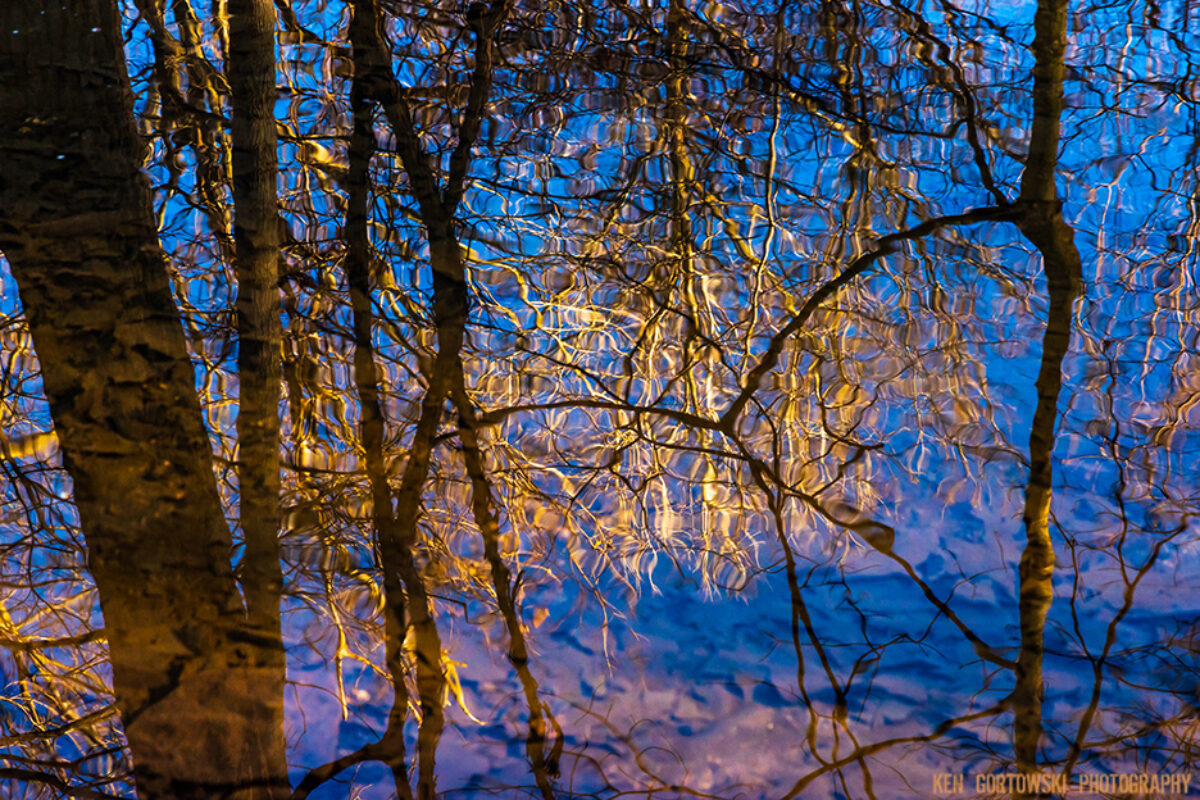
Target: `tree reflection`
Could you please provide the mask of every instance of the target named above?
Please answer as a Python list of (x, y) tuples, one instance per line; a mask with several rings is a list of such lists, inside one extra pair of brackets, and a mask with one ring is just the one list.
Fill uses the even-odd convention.
[[(4, 250), (18, 283), (65, 469), (87, 546), (87, 567), (96, 586), (112, 668), (112, 685), (131, 752), (138, 791), (144, 797), (273, 796), (286, 789), (279, 697), (281, 673), (263, 665), (273, 661), (270, 631), (245, 626), (229, 560), (230, 538), (211, 473), (208, 443), (144, 178), (139, 174), (140, 146), (134, 131), (116, 13), (103, 2), (67, 8), (41, 2), (7, 5), (3, 13), (8, 55), (4, 83)], [(95, 123), (100, 127), (92, 137), (79, 134)]]
[(1062, 386), (1062, 365), (1070, 344), (1072, 307), (1079, 294), (1082, 271), (1073, 231), (1063, 219), (1056, 183), (1056, 171), (1065, 69), (1067, 2), (1040, 2), (1035, 19), (1034, 109), (1029, 152), (1022, 177), (1020, 201), (1028, 207), (1019, 227), (1041, 255), (1048, 288), (1049, 307), (1037, 383), (1037, 401), (1030, 437), (1030, 474), (1026, 490), (1023, 518), (1027, 539), (1019, 565), (1019, 598), (1021, 643), (1016, 670), (1016, 684), (1013, 695), (1015, 756), (1018, 768), (1024, 772), (1036, 772), (1039, 746), (1042, 734), (1043, 660), (1045, 623), (1053, 595), (1054, 549), (1050, 532), (1053, 457), (1058, 404)]
[(1190, 246), (1196, 215), (1163, 181), (1190, 186), (1196, 153), (1176, 153), (1188, 119), (1162, 116), (1163, 103), (1192, 106), (1189, 92), (1165, 79), (1187, 59), (1186, 19), (1152, 14), (1163, 42), (1118, 40), (1142, 5), (1087, 7), (1040, 0), (1030, 18), (1000, 5), (886, 2), (585, 4), (133, 0), (63, 9), (25, 0), (4, 8), (0, 246), (8, 260), (0, 344), (5, 581), (0, 634), (11, 715), (0, 721), (6, 785), (30, 794), (436, 798), (446, 795), (792, 797), (930, 796), (933, 773), (1183, 770), (1194, 739), (1193, 612), (1177, 609), (1196, 508), (1185, 465), (1195, 447)]

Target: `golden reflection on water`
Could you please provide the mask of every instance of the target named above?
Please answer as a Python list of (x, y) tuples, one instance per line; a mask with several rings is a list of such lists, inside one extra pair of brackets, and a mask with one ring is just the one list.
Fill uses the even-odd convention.
[(7, 797), (304, 798), (542, 797), (884, 798), (990, 794), (1045, 797), (1096, 774), (1095, 793), (1120, 795), (1119, 775), (1172, 775), (1170, 795), (1190, 773), (1197, 720), (1196, 606), (1190, 584), (1196, 529), (1195, 125), (1189, 5), (840, 2), (598, 4), (334, 2), (25, 0), (0, 7), (0, 540), (5, 552), (0, 608), (0, 777)]

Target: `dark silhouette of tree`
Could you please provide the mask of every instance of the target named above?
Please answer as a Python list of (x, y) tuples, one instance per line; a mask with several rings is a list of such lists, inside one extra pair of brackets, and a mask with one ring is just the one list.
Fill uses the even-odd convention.
[(1049, 295), (1048, 319), (1042, 341), (1042, 354), (1036, 386), (1037, 397), (1030, 437), (1030, 475), (1026, 489), (1023, 519), (1027, 539), (1019, 564), (1019, 607), (1021, 640), (1013, 699), (1016, 766), (1023, 772), (1036, 772), (1042, 723), (1044, 628), (1053, 595), (1054, 550), (1050, 530), (1052, 464), (1064, 358), (1070, 346), (1072, 307), (1080, 292), (1082, 277), (1081, 258), (1074, 244), (1074, 233), (1063, 219), (1056, 181), (1065, 70), (1066, 27), (1068, 4), (1063, 0), (1040, 0), (1035, 17), (1033, 108), (1029, 153), (1021, 181), (1020, 203), (1025, 207), (1018, 227), (1041, 254)]

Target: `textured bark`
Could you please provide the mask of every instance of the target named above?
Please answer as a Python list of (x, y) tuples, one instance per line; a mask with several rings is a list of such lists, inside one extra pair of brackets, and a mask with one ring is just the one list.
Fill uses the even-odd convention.
[(259, 738), (263, 708), (282, 692), (275, 675), (247, 662), (243, 654), (258, 645), (241, 627), (242, 613), (230, 562), (231, 541), (213, 476), (210, 449), (164, 255), (158, 243), (148, 184), (139, 171), (145, 148), (136, 133), (115, 5), (108, 0), (78, 0), (67, 7), (52, 0), (20, 0), (0, 4), (0, 248), (9, 259), (37, 353), (64, 464), (69, 472), (108, 636), (115, 694), (134, 761), (135, 778), (141, 798), (249, 797), (239, 786), (259, 786), (280, 768)]
[(249, 664), (272, 675), (274, 691), (265, 686), (257, 725), (261, 746), (268, 756), (256, 797), (283, 797), (288, 793), (285, 752), (282, 688), (287, 674), (280, 625), (282, 578), (278, 546), (280, 478), (281, 312), (279, 281), (280, 222), (276, 189), (278, 167), (274, 110), (276, 69), (274, 51), (275, 10), (270, 0), (231, 0), (229, 4), (229, 78), (232, 113), (231, 137), (235, 259), (237, 281), (239, 408), (237, 423), (240, 520), (245, 541), (241, 576), (249, 622), (259, 645), (246, 652)]
[(235, 263), (237, 280), (239, 403), (238, 419), (240, 515), (246, 546), (243, 580), (251, 619), (276, 635), (279, 628), (279, 603), (282, 580), (278, 554), (280, 470), (279, 453), (281, 374), (281, 309), (279, 283), (279, 219), (276, 189), (277, 167), (275, 117), (274, 9), (269, 0), (231, 0), (229, 76), (232, 105), (232, 165), (234, 212)]

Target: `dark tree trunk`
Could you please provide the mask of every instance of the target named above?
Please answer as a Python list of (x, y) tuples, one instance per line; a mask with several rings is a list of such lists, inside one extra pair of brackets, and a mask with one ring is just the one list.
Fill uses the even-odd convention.
[(250, 627), (259, 646), (247, 651), (247, 667), (263, 670), (277, 690), (263, 695), (256, 726), (268, 768), (264, 786), (253, 796), (265, 798), (285, 797), (288, 789), (283, 728), (283, 684), (287, 676), (280, 621), (282, 578), (278, 546), (280, 478), (281, 312), (279, 281), (280, 221), (276, 188), (278, 169), (274, 104), (276, 99), (275, 10), (270, 0), (231, 0), (229, 7), (229, 42), (228, 73), (232, 111), (231, 137), (235, 259), (237, 281), (239, 408), (237, 421), (240, 518), (245, 544), (241, 575)]
[(279, 219), (276, 189), (277, 173), (275, 116), (274, 8), (269, 0), (232, 0), (229, 5), (230, 52), (228, 69), (232, 106), (232, 184), (237, 281), (239, 404), (238, 423), (240, 514), (246, 547), (243, 579), (251, 620), (278, 635), (281, 580), (277, 542), (279, 523), (279, 404), (281, 390), (279, 256)]
[(159, 246), (148, 184), (139, 171), (145, 150), (135, 130), (116, 9), (111, 0), (10, 0), (0, 5), (0, 247), (10, 262), (34, 342), (65, 468), (70, 474), (109, 641), (115, 693), (133, 758), (141, 798), (248, 797), (238, 786), (266, 786), (287, 773), (280, 754), (263, 745), (261, 723), (282, 696), (277, 674), (244, 657), (258, 646), (243, 630), (243, 616), (230, 563), (230, 538), (212, 473), (211, 452), (163, 253)]
[(1037, 398), (1029, 445), (1031, 471), (1025, 495), (1024, 522), (1027, 540), (1019, 565), (1019, 614), (1021, 639), (1013, 694), (1015, 755), (1019, 771), (1036, 773), (1038, 750), (1042, 735), (1044, 629), (1053, 597), (1054, 549), (1049, 527), (1052, 492), (1052, 467), (1058, 402), (1062, 387), (1062, 365), (1070, 344), (1072, 307), (1080, 292), (1081, 261), (1070, 226), (1063, 219), (1055, 178), (1059, 144), (1065, 70), (1067, 0), (1040, 0), (1035, 17), (1033, 88), (1034, 111), (1027, 162), (1022, 176), (1020, 201), (1024, 208), (1017, 222), (1022, 233), (1041, 254), (1048, 287), (1049, 308), (1036, 387)]

